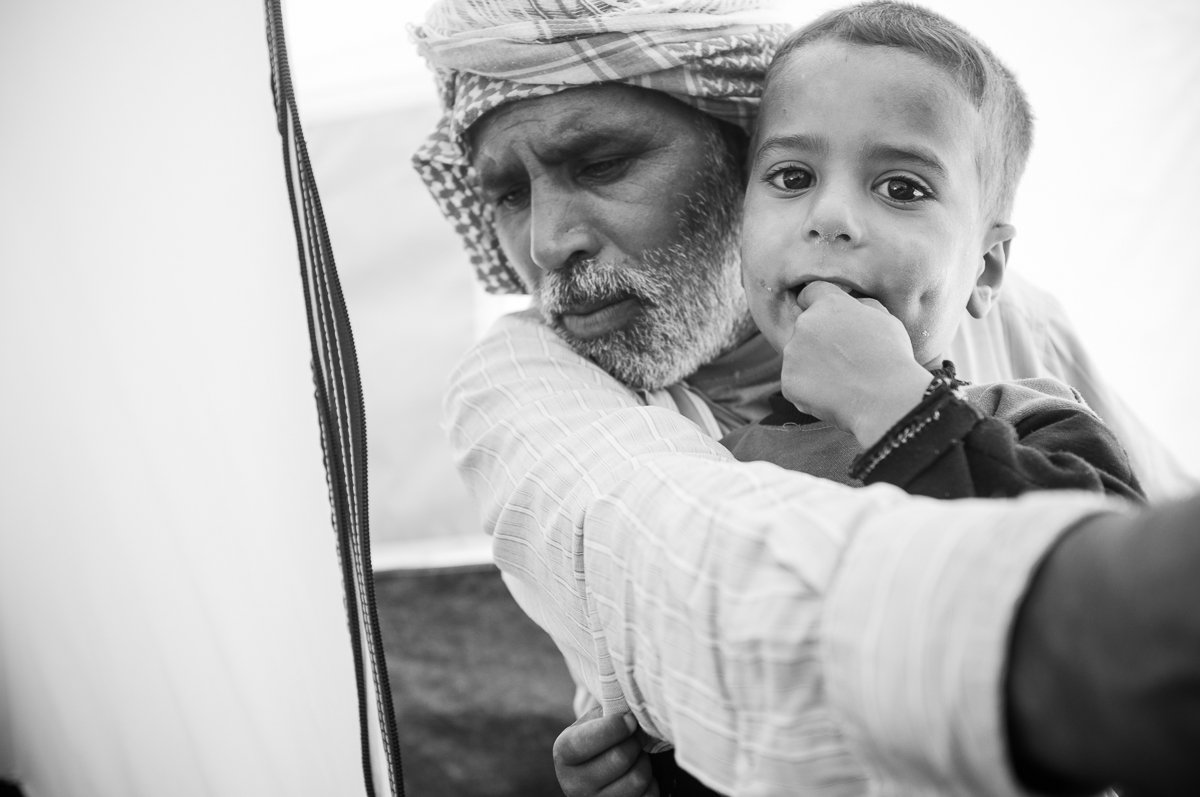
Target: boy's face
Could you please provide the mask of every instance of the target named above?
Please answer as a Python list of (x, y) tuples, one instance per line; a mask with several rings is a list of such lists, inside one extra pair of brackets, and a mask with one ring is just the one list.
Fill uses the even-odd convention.
[(795, 296), (811, 280), (833, 281), (856, 296), (875, 298), (906, 326), (918, 363), (936, 366), (954, 335), (970, 299), (973, 312), (986, 313), (992, 291), (977, 288), (977, 281), (998, 288), (999, 275), (993, 262), (985, 272), (985, 255), (990, 249), (1003, 265), (1003, 241), (1012, 236), (1012, 227), (984, 224), (976, 163), (978, 114), (963, 92), (941, 70), (912, 53), (888, 47), (862, 47), (827, 41), (808, 45), (790, 55), (765, 95), (751, 161), (743, 231), (743, 281), (755, 320), (772, 345), (782, 352), (800, 312)]

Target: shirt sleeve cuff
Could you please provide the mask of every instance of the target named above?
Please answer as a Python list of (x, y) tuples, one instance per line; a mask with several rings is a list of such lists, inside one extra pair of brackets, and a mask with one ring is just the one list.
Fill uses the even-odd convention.
[[(1035, 493), (1013, 501), (929, 501), (913, 499), (880, 521), (868, 523), (848, 546), (828, 595), (822, 619), (821, 646), (830, 704), (859, 760), (866, 763), (880, 796), (928, 791), (994, 797), (1024, 794), (1011, 774), (1004, 723), (1004, 675), (1012, 623), (1035, 569), (1062, 534), (1085, 517), (1120, 506), (1090, 493)], [(893, 489), (883, 485), (867, 489)]]

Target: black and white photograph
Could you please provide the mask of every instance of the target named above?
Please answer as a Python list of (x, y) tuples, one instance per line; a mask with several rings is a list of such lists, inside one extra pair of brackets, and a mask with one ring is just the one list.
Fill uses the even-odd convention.
[(1200, 13), (1194, 0), (257, 0), (0, 0), (0, 674), (0, 797), (1197, 797), (1200, 793), (1200, 411)]

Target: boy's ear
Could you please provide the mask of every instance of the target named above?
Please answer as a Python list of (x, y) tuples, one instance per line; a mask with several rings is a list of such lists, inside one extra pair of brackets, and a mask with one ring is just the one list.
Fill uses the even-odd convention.
[(985, 235), (984, 250), (975, 285), (967, 303), (967, 311), (975, 318), (982, 318), (986, 316), (999, 295), (1005, 274), (1011, 241), (1015, 235), (1016, 229), (1012, 224), (1002, 223), (992, 226)]

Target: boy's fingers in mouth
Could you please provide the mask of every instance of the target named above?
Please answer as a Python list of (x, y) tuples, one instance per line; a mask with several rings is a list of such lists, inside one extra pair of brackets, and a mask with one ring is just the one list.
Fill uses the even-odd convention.
[(881, 303), (877, 300), (868, 296), (858, 297), (858, 301), (863, 305), (874, 308), (890, 315), (890, 311)]
[(826, 295), (831, 291), (839, 291), (848, 295), (853, 299), (875, 301), (871, 296), (851, 285), (823, 280), (802, 281), (789, 290), (793, 293), (797, 303), (805, 310), (820, 297)]

